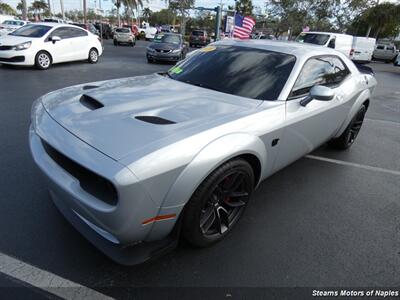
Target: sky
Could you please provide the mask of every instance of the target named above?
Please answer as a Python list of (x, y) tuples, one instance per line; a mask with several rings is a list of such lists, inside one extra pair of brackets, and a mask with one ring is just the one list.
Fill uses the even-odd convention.
[[(196, 6), (201, 7), (210, 7), (212, 8), (222, 3), (226, 7), (234, 4), (234, 0), (196, 0)], [(113, 0), (87, 0), (88, 8), (99, 8), (101, 3), (101, 7), (105, 10), (111, 10), (113, 6)], [(144, 4), (144, 7), (149, 7), (153, 11), (157, 11), (161, 9), (166, 8), (166, 2), (163, 0), (143, 0)], [(82, 9), (82, 0), (63, 0), (65, 10)], [(51, 0), (53, 12), (57, 13), (60, 12), (60, 0)], [(253, 0), (253, 5), (264, 9), (265, 0)], [(7, 3), (14, 7), (21, 1), (19, 0), (3, 0), (1, 1)], [(28, 6), (35, 0), (27, 0)], [(400, 0), (385, 0), (391, 2), (400, 2)]]
[[(196, 0), (196, 6), (201, 7), (214, 7), (221, 3), (226, 7), (234, 4), (234, 0)], [(113, 6), (113, 0), (87, 0), (88, 8), (99, 8), (101, 1), (101, 7), (106, 10), (110, 10)], [(146, 0), (143, 0), (144, 7), (149, 7), (153, 11), (157, 11), (161, 9), (166, 8), (165, 0), (148, 0), (146, 3)], [(64, 10), (82, 9), (82, 0), (64, 0)], [(51, 0), (53, 12), (57, 13), (60, 12), (60, 0)], [(2, 0), (2, 2), (10, 4), (14, 9), (21, 0)], [(253, 0), (253, 5), (255, 6), (264, 7), (265, 0)], [(28, 7), (33, 0), (27, 0)]]

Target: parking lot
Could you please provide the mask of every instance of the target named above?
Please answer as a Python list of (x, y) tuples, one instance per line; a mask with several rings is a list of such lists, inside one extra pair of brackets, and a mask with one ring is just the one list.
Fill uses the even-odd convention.
[[(106, 41), (104, 54), (96, 66), (81, 62), (55, 65), (46, 72), (28, 68), (0, 67), (0, 187), (1, 195), (0, 218), (0, 262), (7, 257), (12, 257), (46, 274), (67, 280), (115, 298), (123, 298), (139, 292), (138, 288), (149, 287), (146, 291), (150, 294), (156, 290), (166, 293), (170, 287), (220, 287), (223, 296), (240, 292), (234, 288), (251, 287), (394, 287), (400, 284), (400, 69), (385, 63), (371, 63), (379, 83), (358, 139), (350, 150), (342, 152), (333, 151), (324, 146), (264, 181), (256, 192), (248, 209), (239, 226), (222, 242), (210, 248), (196, 250), (182, 241), (176, 250), (160, 258), (135, 267), (125, 267), (117, 265), (104, 256), (75, 231), (53, 205), (40, 174), (31, 157), (28, 144), (28, 133), (31, 103), (38, 97), (53, 90), (80, 83), (147, 74), (167, 70), (171, 64), (148, 64), (145, 55), (147, 42), (139, 41), (135, 47), (113, 47), (111, 41)], [(20, 274), (19, 281), (3, 275), (0, 268), (0, 286), (25, 286), (24, 279), (33, 274)], [(34, 294), (38, 299), (47, 295), (27, 287), (24, 292)], [(23, 294), (21, 299), (31, 294)]]

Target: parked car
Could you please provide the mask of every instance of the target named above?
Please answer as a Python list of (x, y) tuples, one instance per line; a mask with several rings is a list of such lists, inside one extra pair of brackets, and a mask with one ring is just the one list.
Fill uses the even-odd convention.
[(51, 198), (67, 219), (91, 242), (107, 255), (122, 264), (135, 264), (173, 248), (181, 236), (197, 247), (209, 246), (221, 240), (238, 224), (254, 190), (264, 179), (327, 142), (336, 149), (347, 149), (353, 144), (360, 130), (376, 84), (374, 76), (368, 73), (361, 73), (346, 55), (328, 48), (280, 41), (246, 41), (224, 40), (201, 49), (165, 73), (83, 84), (52, 92), (39, 98), (33, 105), (29, 136), (31, 152), (35, 161), (47, 178)]
[(95, 23), (94, 26), (99, 33), (102, 37), (102, 38), (107, 40), (108, 39), (113, 38), (113, 35), (112, 30), (110, 25), (106, 23)]
[(376, 60), (382, 60), (388, 63), (389, 62), (393, 62), (397, 55), (397, 51), (395, 45), (391, 44), (377, 44), (375, 49), (373, 53), (373, 59)]
[(206, 31), (204, 30), (193, 30), (190, 35), (189, 38), (189, 43), (190, 47), (206, 46), (210, 41), (210, 39)]
[(155, 37), (152, 43), (147, 47), (147, 52), (146, 54), (148, 63), (159, 61), (170, 61), (175, 62), (185, 58), (188, 51), (187, 45), (184, 41), (182, 35), (173, 33), (158, 33)]
[(25, 25), (29, 23), (30, 22), (19, 20), (6, 20), (0, 24), (0, 36), (5, 35), (6, 35)]
[(258, 35), (254, 38), (262, 40), (264, 39), (265, 41), (265, 39), (270, 40), (276, 40), (276, 37), (274, 35), (270, 34), (260, 34)]
[(400, 66), (400, 55), (399, 53), (394, 61), (394, 66)]
[(363, 37), (353, 37), (352, 51), (351, 58), (353, 61), (358, 62), (370, 62), (372, 59), (373, 53), (375, 48), (376, 40), (375, 38)]
[(0, 14), (0, 24), (7, 20), (18, 20), (18, 18), (14, 16), (10, 15), (6, 15)]
[(44, 22), (51, 23), (67, 23), (66, 21), (60, 18), (52, 17), (50, 18), (46, 18), (45, 17)]
[(143, 23), (145, 24), (141, 26), (143, 27), (139, 27), (138, 30), (139, 35), (144, 37), (147, 40), (152, 40), (155, 36), (157, 33), (157, 28), (150, 26), (150, 24), (148, 23)]
[(326, 32), (302, 32), (296, 39), (297, 42), (305, 43), (309, 43), (322, 46), (331, 48), (341, 52), (348, 57), (350, 57), (352, 53), (353, 36), (345, 34), (332, 33)]
[(136, 43), (136, 39), (135, 36), (130, 29), (131, 28), (126, 28), (120, 27), (122, 28), (116, 28), (113, 36), (114, 46), (117, 46), (123, 43), (123, 44), (127, 44), (133, 47)]
[(1, 38), (0, 53), (0, 63), (5, 64), (28, 66), (35, 66), (39, 69), (48, 69), (52, 64), (71, 61), (82, 60), (87, 60), (91, 63), (97, 63), (99, 57), (102, 53), (102, 46), (98, 37), (87, 31), (79, 27), (73, 25), (58, 23), (33, 23), (24, 26)]

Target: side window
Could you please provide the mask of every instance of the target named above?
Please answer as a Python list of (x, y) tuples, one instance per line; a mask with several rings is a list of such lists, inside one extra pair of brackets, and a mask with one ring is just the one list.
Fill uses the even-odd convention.
[(330, 48), (335, 49), (335, 43), (336, 45), (335, 40), (335, 38), (332, 38), (329, 43), (328, 46)]
[(378, 51), (379, 50), (383, 50), (384, 48), (384, 46), (377, 46)]
[(61, 27), (56, 29), (51, 33), (50, 37), (57, 36), (61, 38), (62, 39), (66, 39), (71, 38), (71, 33), (69, 29), (71, 29), (68, 27)]
[(309, 59), (304, 65), (295, 83), (289, 98), (295, 98), (307, 95), (312, 87), (316, 85), (321, 85), (331, 87), (335, 87), (339, 85), (345, 78), (350, 72), (344, 64), (339, 58), (335, 57), (326, 56), (324, 57), (317, 57)]
[(394, 47), (392, 46), (388, 46), (387, 45), (386, 50), (390, 51), (394, 51)]
[(80, 37), (89, 35), (87, 33), (87, 32), (81, 29), (75, 28), (70, 28), (71, 36), (72, 37)]

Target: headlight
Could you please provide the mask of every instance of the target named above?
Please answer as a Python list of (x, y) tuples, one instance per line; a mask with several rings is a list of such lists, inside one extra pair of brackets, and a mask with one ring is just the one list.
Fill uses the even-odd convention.
[(176, 53), (174, 54), (179, 53), (181, 52), (181, 49), (176, 49), (171, 51), (173, 52), (171, 53)]
[(28, 42), (22, 43), (15, 46), (14, 45), (14, 50), (20, 51), (21, 50), (25, 50), (31, 47), (32, 42), (30, 41)]
[(41, 97), (39, 98), (33, 102), (31, 110), (31, 123), (32, 127), (36, 132), (36, 129), (38, 121), (42, 114), (44, 109), (42, 102), (42, 98)]

